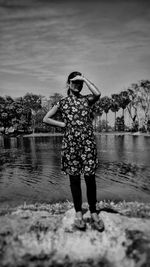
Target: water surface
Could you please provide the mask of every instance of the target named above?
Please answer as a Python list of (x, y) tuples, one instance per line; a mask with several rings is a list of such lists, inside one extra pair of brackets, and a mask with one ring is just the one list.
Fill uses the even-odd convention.
[[(62, 136), (45, 136), (41, 137), (7, 138), (0, 137), (0, 205), (13, 205), (25, 203), (45, 202), (50, 203), (58, 201), (71, 200), (70, 187), (68, 177), (61, 172), (60, 165), (60, 155)], [(97, 192), (98, 200), (105, 199), (134, 201), (134, 200), (146, 202), (150, 202), (150, 167), (149, 163), (150, 153), (150, 138), (142, 136), (118, 135), (107, 135), (96, 135), (96, 139), (98, 151), (99, 165), (96, 175), (97, 185)], [(83, 201), (86, 201), (86, 190), (83, 175), (82, 180)]]

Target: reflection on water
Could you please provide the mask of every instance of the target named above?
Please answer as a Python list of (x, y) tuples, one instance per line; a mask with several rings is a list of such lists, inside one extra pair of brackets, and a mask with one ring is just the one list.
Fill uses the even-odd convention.
[[(27, 203), (36, 202), (49, 202), (62, 201), (67, 199), (71, 200), (71, 197), (68, 177), (61, 173), (60, 166), (60, 155), (62, 136), (45, 136), (47, 137), (13, 138), (4, 138), (0, 137), (0, 204), (12, 204), (10, 205), (20, 204), (26, 201)], [(98, 200), (105, 199), (121, 200), (123, 199), (131, 201), (136, 200), (144, 201), (145, 202), (150, 201), (150, 168), (149, 164), (150, 152), (150, 138), (142, 136), (133, 136), (127, 135), (123, 136), (115, 135), (97, 135), (96, 139), (98, 151), (99, 165), (96, 175), (97, 181), (97, 190)], [(86, 200), (84, 180), (82, 176), (83, 200)]]

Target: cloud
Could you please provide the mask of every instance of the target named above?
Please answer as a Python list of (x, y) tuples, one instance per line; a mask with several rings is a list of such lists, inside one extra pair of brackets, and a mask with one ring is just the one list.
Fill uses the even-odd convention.
[[(146, 67), (150, 65), (149, 59), (145, 60), (149, 52), (150, 38), (149, 34), (150, 30), (149, 22), (148, 7), (145, 0), (141, 2), (137, 0), (125, 1), (79, 1), (41, 1), (23, 1), (19, 2), (14, 0), (13, 5), (22, 5), (26, 3), (26, 10), (23, 8), (0, 8), (0, 27), (1, 31), (0, 48), (0, 71), (17, 76), (17, 74), (32, 77), (40, 82), (45, 82), (46, 86), (50, 80), (56, 89), (64, 79), (64, 75), (72, 70), (77, 69), (89, 73), (98, 80), (99, 76), (98, 72), (102, 72), (105, 76), (104, 70), (108, 72), (111, 68), (119, 71), (126, 66), (126, 74), (119, 75), (127, 77), (128, 70), (130, 64), (130, 72), (136, 68), (144, 69), (144, 60), (146, 63)], [(107, 77), (111, 83), (113, 72)]]

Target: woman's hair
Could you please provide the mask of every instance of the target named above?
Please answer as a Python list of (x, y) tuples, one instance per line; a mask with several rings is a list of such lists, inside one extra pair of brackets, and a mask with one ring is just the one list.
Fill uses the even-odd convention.
[[(67, 85), (69, 85), (70, 81), (70, 80), (79, 75), (81, 76), (83, 74), (77, 71), (73, 71), (75, 72), (70, 73), (67, 80)], [(67, 93), (67, 95), (70, 95), (70, 88), (68, 88)]]
[(80, 75), (81, 76), (83, 74), (79, 73), (81, 72), (75, 71), (71, 73), (70, 73), (67, 80), (68, 85), (70, 83), (70, 79), (72, 79), (77, 76)]

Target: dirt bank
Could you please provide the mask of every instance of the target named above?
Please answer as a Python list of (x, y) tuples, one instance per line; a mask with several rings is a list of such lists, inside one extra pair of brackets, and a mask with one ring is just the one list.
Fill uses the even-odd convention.
[(120, 202), (116, 204), (112, 202), (102, 202), (98, 203), (97, 207), (99, 214), (103, 220), (105, 225), (105, 230), (101, 233), (92, 228), (88, 206), (85, 202), (83, 205), (84, 215), (87, 225), (87, 230), (84, 232), (75, 229), (73, 224), (75, 213), (71, 202), (52, 204), (45, 204), (25, 205), (14, 208), (0, 209), (0, 266), (3, 267), (24, 267), (34, 267), (67, 266), (98, 266), (129, 267), (150, 266), (150, 204)]

